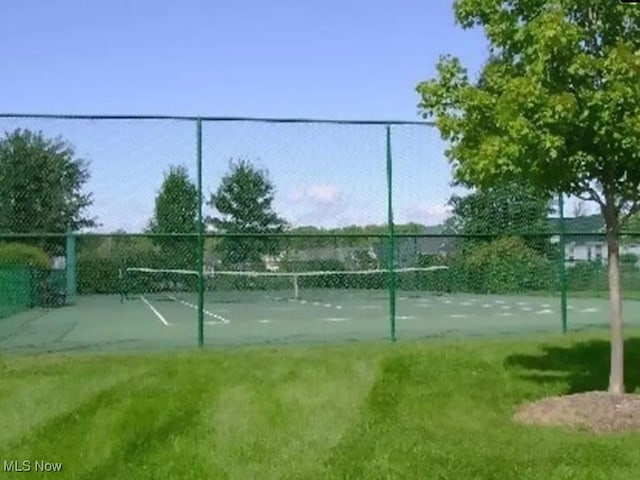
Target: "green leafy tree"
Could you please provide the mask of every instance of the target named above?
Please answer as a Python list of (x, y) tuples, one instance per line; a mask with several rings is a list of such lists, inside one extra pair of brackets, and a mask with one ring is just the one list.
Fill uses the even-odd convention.
[[(383, 224), (381, 225), (353, 225), (335, 228), (320, 228), (313, 226), (301, 226), (290, 229), (290, 233), (306, 235), (317, 235), (321, 233), (322, 237), (304, 236), (294, 237), (290, 240), (289, 245), (292, 250), (319, 247), (359, 247), (364, 248), (373, 246), (380, 243), (380, 235), (388, 235), (389, 229), (388, 225)], [(406, 224), (395, 224), (394, 229), (395, 233), (400, 234), (421, 234), (428, 233), (425, 226), (415, 223), (408, 223)]]
[[(277, 254), (282, 246), (278, 239), (264, 235), (284, 232), (286, 222), (274, 211), (273, 204), (275, 193), (275, 187), (266, 171), (259, 169), (246, 159), (241, 159), (230, 162), (228, 173), (223, 177), (217, 190), (212, 195), (208, 204), (220, 215), (211, 217), (208, 221), (217, 233), (242, 234), (237, 237), (224, 237), (217, 246), (225, 265), (250, 264), (255, 267), (263, 264), (263, 256)], [(258, 234), (262, 235), (253, 237), (248, 234)]]
[(525, 185), (520, 183), (497, 185), (478, 189), (464, 196), (454, 195), (449, 199), (449, 205), (452, 209), (450, 220), (447, 224), (448, 232), (465, 235), (478, 235), (478, 237), (466, 237), (463, 246), (470, 246), (493, 240), (486, 235), (521, 235), (526, 244), (540, 254), (547, 255), (550, 249), (550, 242), (548, 237), (525, 235), (521, 234), (535, 234), (544, 233), (549, 230), (548, 217), (551, 212), (551, 198), (547, 195), (543, 195)]
[(32, 233), (47, 232), (56, 233), (96, 226), (96, 220), (86, 215), (86, 209), (92, 205), (92, 195), (83, 191), (90, 176), (87, 160), (76, 156), (73, 146), (60, 138), (53, 139), (45, 138), (41, 132), (17, 129), (0, 139), (0, 231), (14, 233)]
[(471, 251), (464, 258), (461, 266), (464, 270), (465, 279), (469, 282), (469, 290), (479, 293), (486, 293), (498, 294), (549, 291), (551, 284), (553, 270), (549, 268), (548, 262), (526, 244), (522, 238), (505, 236), (479, 246)]
[[(121, 276), (124, 269), (131, 267), (167, 268), (166, 255), (162, 254), (158, 250), (150, 238), (135, 236), (123, 236), (127, 233), (122, 230), (116, 230), (111, 236), (83, 237), (79, 239), (77, 251), (77, 275), (78, 291), (82, 294), (120, 294), (125, 286), (124, 281), (130, 281), (130, 275)], [(151, 281), (154, 277), (144, 276), (143, 281)]]
[(421, 98), (420, 107), (425, 118), (433, 118), (442, 136), (450, 144), (446, 154), (453, 164), (457, 180), (469, 186), (490, 187), (506, 182), (522, 181), (544, 193), (565, 193), (597, 204), (605, 220), (609, 263), (611, 350), (609, 392), (624, 392), (623, 357), (623, 337), (619, 266), (619, 233), (625, 219), (640, 208), (640, 9), (607, 0), (515, 0), (508, 2), (493, 0), (455, 0), (454, 7), (457, 22), (464, 28), (482, 27), (490, 43), (490, 56), (477, 79), (471, 79), (458, 58), (442, 56), (437, 65), (437, 76), (417, 86)]
[[(197, 233), (198, 195), (197, 188), (190, 179), (186, 166), (171, 166), (165, 174), (163, 182), (156, 197), (154, 215), (148, 228), (149, 232), (159, 234), (192, 234)], [(159, 246), (168, 263), (175, 268), (194, 268), (197, 257), (197, 238), (193, 236), (185, 237), (173, 236), (154, 237), (154, 243)]]

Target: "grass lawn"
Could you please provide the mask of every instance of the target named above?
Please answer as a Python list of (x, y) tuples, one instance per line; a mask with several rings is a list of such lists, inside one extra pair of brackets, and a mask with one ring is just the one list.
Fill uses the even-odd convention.
[[(147, 355), (67, 355), (0, 357), (0, 460), (41, 460), (63, 463), (63, 473), (0, 473), (0, 478), (131, 479), (474, 479), (635, 479), (640, 475), (640, 434), (619, 434), (600, 437), (584, 432), (516, 425), (510, 417), (518, 404), (549, 395), (606, 388), (609, 351), (605, 336), (584, 333), (570, 336), (387, 344), (359, 344), (325, 347), (272, 347)], [(640, 335), (627, 341), (628, 390), (640, 389)]]

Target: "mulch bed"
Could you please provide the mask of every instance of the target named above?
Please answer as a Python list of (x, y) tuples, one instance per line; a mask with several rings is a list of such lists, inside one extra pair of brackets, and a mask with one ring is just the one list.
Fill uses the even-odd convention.
[(515, 414), (515, 420), (521, 423), (554, 426), (564, 426), (599, 433), (609, 433), (631, 431), (640, 431), (640, 395), (634, 394), (615, 395), (604, 392), (587, 392), (578, 394), (545, 398), (538, 401), (521, 406)]

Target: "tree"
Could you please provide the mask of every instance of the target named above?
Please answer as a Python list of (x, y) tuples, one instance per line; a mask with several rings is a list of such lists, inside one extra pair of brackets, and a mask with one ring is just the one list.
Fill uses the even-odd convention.
[[(246, 159), (240, 159), (230, 162), (229, 171), (222, 179), (217, 191), (212, 194), (208, 204), (220, 214), (208, 220), (217, 233), (240, 234), (240, 236), (223, 238), (219, 245), (223, 262), (227, 265), (246, 263), (261, 265), (264, 255), (275, 255), (280, 249), (280, 243), (276, 238), (265, 236), (283, 232), (286, 224), (285, 220), (279, 217), (273, 208), (275, 189), (267, 171), (259, 169)], [(250, 236), (257, 233), (261, 236)]]
[(83, 228), (96, 226), (96, 219), (86, 216), (86, 209), (92, 205), (92, 195), (83, 191), (85, 186), (90, 177), (87, 161), (76, 156), (74, 149), (70, 144), (60, 138), (52, 139), (45, 138), (41, 132), (17, 129), (0, 139), (0, 231), (10, 233), (63, 233), (69, 230), (75, 231)]
[(471, 251), (463, 259), (460, 265), (465, 273), (466, 281), (471, 280), (467, 286), (471, 292), (497, 294), (548, 291), (551, 283), (551, 272), (547, 261), (525, 243), (524, 239), (516, 237), (505, 236), (481, 245)]
[(551, 198), (547, 195), (543, 195), (524, 184), (520, 182), (480, 188), (464, 196), (453, 195), (448, 203), (452, 208), (451, 220), (447, 224), (448, 229), (451, 233), (467, 235), (481, 235), (486, 237), (466, 237), (464, 243), (469, 244), (483, 243), (492, 240), (485, 235), (522, 235), (523, 239), (527, 246), (544, 255), (549, 253), (550, 242), (548, 237), (525, 235), (544, 233), (548, 231), (548, 216), (551, 212)]
[[(198, 195), (197, 188), (190, 179), (186, 166), (170, 166), (169, 170), (165, 173), (163, 182), (156, 197), (154, 215), (150, 222), (148, 231), (157, 234), (193, 234), (198, 232), (197, 216), (198, 212)], [(154, 243), (160, 246), (162, 253), (175, 268), (194, 268), (197, 257), (197, 238), (193, 237), (169, 236), (165, 237), (154, 237)]]
[(490, 186), (514, 180), (526, 182), (543, 193), (563, 193), (597, 203), (605, 222), (609, 263), (611, 354), (609, 392), (623, 393), (623, 337), (619, 272), (619, 234), (626, 217), (638, 211), (640, 203), (640, 9), (607, 0), (515, 0), (508, 2), (493, 0), (457, 0), (453, 3), (457, 22), (464, 28), (482, 27), (490, 43), (490, 55), (477, 80), (472, 80), (459, 60), (451, 56), (441, 56), (437, 66), (437, 76), (418, 85), (421, 111), (425, 118), (433, 118), (442, 136), (450, 144), (446, 154), (454, 166), (456, 178), (465, 185)]
[[(289, 233), (302, 234), (301, 236), (292, 238), (289, 243), (291, 250), (323, 247), (359, 247), (366, 248), (378, 244), (380, 240), (380, 235), (388, 235), (389, 229), (388, 225), (383, 224), (377, 225), (371, 224), (369, 225), (351, 225), (343, 227), (333, 228), (321, 228), (314, 226), (299, 226), (291, 229)], [(409, 223), (405, 224), (394, 224), (394, 230), (396, 234), (412, 234), (419, 235), (427, 233), (439, 233), (437, 232), (428, 232), (425, 226), (415, 223)], [(311, 236), (313, 235), (323, 235), (321, 236)]]

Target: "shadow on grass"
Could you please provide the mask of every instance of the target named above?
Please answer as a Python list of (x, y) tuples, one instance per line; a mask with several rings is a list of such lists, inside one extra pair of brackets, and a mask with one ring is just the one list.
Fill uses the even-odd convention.
[[(602, 391), (607, 389), (608, 385), (610, 361), (610, 345), (608, 341), (598, 340), (592, 340), (587, 342), (577, 342), (568, 347), (550, 346), (544, 346), (542, 354), (532, 355), (519, 354), (508, 356), (505, 362), (507, 367), (514, 367), (524, 370), (520, 378), (541, 383), (564, 381), (568, 384), (568, 394), (598, 390)], [(628, 392), (640, 391), (640, 338), (632, 338), (625, 341), (625, 385)]]

